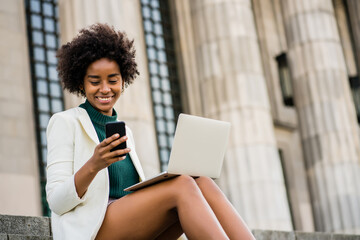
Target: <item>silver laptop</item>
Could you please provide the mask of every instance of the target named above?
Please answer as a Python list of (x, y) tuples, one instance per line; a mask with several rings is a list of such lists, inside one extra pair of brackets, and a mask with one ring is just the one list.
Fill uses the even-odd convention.
[(142, 181), (123, 190), (128, 191), (134, 191), (172, 178), (183, 174), (195, 177), (198, 176), (207, 176), (215, 179), (220, 176), (222, 165), (228, 142), (230, 131), (230, 123), (222, 121), (205, 118), (184, 114), (180, 114), (178, 120), (168, 166), (168, 170), (152, 178)]

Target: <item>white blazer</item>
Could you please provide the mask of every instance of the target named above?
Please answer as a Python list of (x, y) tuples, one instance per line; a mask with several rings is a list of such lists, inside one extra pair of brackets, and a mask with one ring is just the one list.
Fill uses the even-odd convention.
[[(103, 221), (107, 207), (109, 194), (109, 180), (107, 168), (100, 170), (89, 186), (87, 191), (83, 197), (79, 198), (76, 192), (74, 180), (74, 174), (92, 157), (95, 148), (99, 143), (98, 137), (88, 114), (85, 109), (78, 107), (66, 111), (55, 114), (50, 119), (47, 130), (47, 144), (48, 148), (47, 161), (47, 182), (46, 186), (47, 200), (52, 213), (51, 217), (53, 237), (56, 240), (62, 239), (66, 240), (70, 239), (85, 240), (94, 239)], [(140, 162), (136, 153), (133, 136), (130, 129), (126, 128), (128, 138), (127, 142), (127, 146), (131, 149), (130, 156), (141, 180), (145, 178)]]

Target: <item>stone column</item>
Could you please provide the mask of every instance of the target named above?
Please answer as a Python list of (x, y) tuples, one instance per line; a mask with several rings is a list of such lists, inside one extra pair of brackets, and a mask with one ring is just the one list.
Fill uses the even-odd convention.
[(204, 116), (228, 121), (232, 123), (232, 133), (224, 164), (224, 170), (219, 183), (222, 188), (245, 220), (251, 228), (286, 230), (291, 230), (292, 226), (289, 211), (288, 201), (286, 196), (282, 170), (277, 149), (265, 81), (263, 73), (252, 8), (250, 0), (229, 1), (199, 0), (190, 2), (195, 46), (195, 52), (198, 68), (198, 76)]
[(0, 214), (23, 215), (42, 215), (40, 186), (39, 171), (39, 165), (37, 155), (36, 138), (33, 105), (33, 101), (29, 60), (29, 52), (27, 38), (25, 10), (24, 1), (20, 0), (10, 1), (0, 0), (0, 37), (0, 64), (1, 68), (0, 73), (0, 80), (1, 84), (0, 91)]
[(360, 232), (360, 179), (358, 126), (347, 77), (346, 68), (331, 0), (313, 0), (309, 1), (283, 0), (282, 4), (289, 51), (289, 58), (292, 78), (294, 82), (294, 98), (299, 117), (301, 137), (302, 139), (315, 220), (316, 231), (355, 232)]
[[(150, 176), (160, 171), (157, 149), (157, 144), (154, 126), (155, 126), (151, 102), (150, 89), (147, 68), (146, 54), (142, 24), (142, 19), (140, 5), (140, 1), (126, 0), (59, 0), (61, 35), (61, 42), (64, 43), (71, 40), (80, 29), (98, 22), (113, 25), (117, 30), (125, 31), (130, 39), (134, 39), (136, 54), (136, 58), (140, 75), (124, 92), (115, 106), (117, 112), (120, 119), (124, 120), (131, 128), (134, 134), (138, 154), (143, 166), (146, 176)], [(65, 102), (67, 108), (78, 106), (83, 100), (72, 95), (65, 94)]]

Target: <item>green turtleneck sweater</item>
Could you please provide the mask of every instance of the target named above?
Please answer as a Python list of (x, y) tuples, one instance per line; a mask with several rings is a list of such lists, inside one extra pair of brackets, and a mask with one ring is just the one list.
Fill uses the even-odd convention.
[[(125, 159), (121, 161), (116, 162), (112, 164), (108, 167), (110, 187), (109, 198), (120, 198), (130, 193), (123, 191), (123, 189), (134, 184), (139, 182), (139, 177), (130, 157), (128, 153)], [(80, 107), (86, 110), (90, 118), (98, 136), (100, 143), (106, 138), (105, 123), (117, 121), (117, 113), (113, 108), (113, 116), (104, 115), (99, 112), (87, 101), (79, 106)]]

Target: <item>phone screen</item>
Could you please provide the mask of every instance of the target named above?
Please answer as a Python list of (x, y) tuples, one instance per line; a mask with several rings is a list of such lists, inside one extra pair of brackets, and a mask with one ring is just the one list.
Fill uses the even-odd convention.
[[(125, 122), (121, 121), (117, 122), (111, 122), (106, 124), (106, 138), (110, 137), (115, 134), (117, 133), (122, 137), (126, 135)], [(117, 150), (121, 149), (125, 149), (127, 147), (126, 142), (124, 142), (120, 144), (112, 149), (111, 148), (111, 152)], [(119, 156), (124, 156), (127, 154), (123, 154)]]

